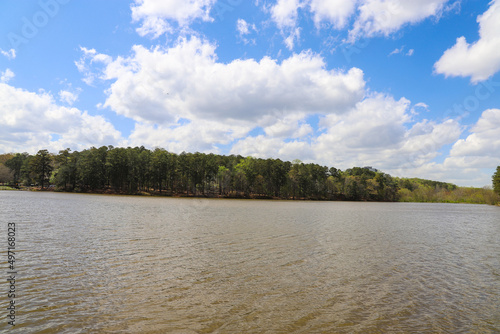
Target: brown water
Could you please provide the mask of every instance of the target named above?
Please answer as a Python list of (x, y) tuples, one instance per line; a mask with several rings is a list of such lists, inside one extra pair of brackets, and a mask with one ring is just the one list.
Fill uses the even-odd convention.
[[(0, 219), (5, 241), (7, 237), (7, 222), (16, 222), (17, 232), (16, 332), (23, 333), (500, 333), (500, 208), (479, 205), (214, 200), (13, 192), (0, 191)], [(7, 292), (2, 292), (0, 299), (2, 305), (0, 330), (10, 330), (6, 316)], [(0, 272), (7, 278), (6, 240), (3, 244)], [(6, 280), (2, 280), (1, 291), (8, 291)]]

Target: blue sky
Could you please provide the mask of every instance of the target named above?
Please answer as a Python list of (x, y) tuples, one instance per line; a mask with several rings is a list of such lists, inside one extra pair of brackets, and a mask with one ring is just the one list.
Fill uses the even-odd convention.
[(466, 186), (490, 186), (493, 172), (500, 160), (500, 1), (458, 0), (251, 0), (133, 0), (129, 1), (65, 0), (18, 1), (3, 0), (0, 7), (0, 152), (36, 152), (44, 147), (55, 153), (64, 148), (79, 150), (101, 145), (163, 147), (173, 152), (208, 152), (312, 162), (343, 169), (369, 165), (396, 176), (419, 177), (446, 181)]

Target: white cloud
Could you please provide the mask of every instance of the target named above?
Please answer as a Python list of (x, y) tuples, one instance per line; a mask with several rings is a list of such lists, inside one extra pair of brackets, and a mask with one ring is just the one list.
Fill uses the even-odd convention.
[(397, 48), (390, 53), (389, 56), (395, 55), (398, 54), (404, 54), (406, 56), (412, 56), (414, 53), (414, 49), (407, 50), (409, 51), (405, 53), (404, 50), (405, 50), (405, 46), (400, 47), (402, 48)]
[(446, 145), (453, 144), (459, 137), (462, 133), (463, 129), (457, 121), (449, 119), (441, 123), (425, 120), (414, 125), (407, 134), (408, 138), (400, 152), (401, 155), (395, 159), (400, 163), (393, 166), (400, 166), (406, 170), (413, 170), (418, 169), (429, 163), (440, 155), (440, 149)]
[(441, 58), (436, 62), (434, 66), (436, 73), (443, 74), (447, 77), (452, 76), (471, 77), (471, 81), (475, 83), (486, 80), (500, 70), (500, 4), (500, 0), (490, 2), (490, 7), (483, 15), (479, 16), (477, 20), (479, 24), (479, 40), (472, 44), (467, 43), (465, 37), (458, 38), (455, 45), (449, 49), (445, 51)]
[(112, 60), (110, 56), (103, 54), (97, 53), (96, 49), (88, 49), (84, 47), (79, 47), (83, 53), (82, 57), (77, 61), (74, 62), (79, 72), (83, 74), (83, 81), (88, 85), (93, 85), (94, 81), (100, 77), (97, 73), (99, 70), (99, 66), (105, 66), (109, 64)]
[(402, 53), (404, 49), (404, 46), (400, 47), (402, 48), (397, 48), (390, 53), (389, 56), (392, 56), (393, 55)]
[(237, 29), (241, 37), (242, 36), (247, 35), (251, 33), (253, 31), (257, 31), (257, 28), (255, 24), (250, 24), (243, 19), (238, 19), (237, 22)]
[(489, 109), (484, 112), (478, 121), (469, 131), (469, 135), (464, 139), (458, 139), (453, 145), (448, 156), (444, 159), (443, 163), (429, 162), (419, 166), (411, 170), (411, 175), (406, 169), (401, 172), (404, 176), (415, 176), (437, 180), (443, 180), (464, 186), (484, 186), (491, 185), (491, 178), (492, 172), (500, 163), (500, 133), (497, 131), (500, 126), (500, 109)]
[(255, 39), (248, 39), (246, 36), (252, 33), (252, 31), (257, 31), (257, 28), (255, 24), (250, 24), (243, 19), (238, 19), (237, 22), (237, 30), (239, 34), (239, 38), (246, 44), (253, 43), (251, 44), (256, 44), (256, 43)]
[(334, 114), (323, 117), (320, 123), (322, 127), (321, 133), (308, 138), (297, 138), (290, 141), (290, 138), (276, 137), (274, 133), (266, 131), (266, 135), (243, 138), (233, 145), (231, 153), (247, 155), (258, 157), (277, 157), (291, 161), (298, 158), (306, 162), (314, 162), (343, 169), (358, 166), (372, 165), (384, 171), (398, 175), (418, 174), (430, 164), (439, 154), (440, 149), (444, 146), (454, 143), (459, 137), (462, 131), (461, 127), (456, 121), (448, 120), (442, 123), (431, 122), (426, 120), (415, 123), (412, 119), (410, 102), (404, 98), (397, 100), (390, 96), (375, 94), (364, 99), (346, 113), (338, 115)]
[(74, 92), (73, 92), (66, 90), (61, 90), (59, 93), (59, 100), (64, 103), (70, 106), (71, 106), (78, 100), (79, 92), (80, 91)]
[(323, 120), (322, 124), (328, 131), (318, 137), (318, 158), (324, 161), (328, 159), (331, 164), (344, 168), (363, 165), (371, 165), (384, 170), (388, 170), (397, 166), (412, 169), (430, 161), (438, 156), (438, 152), (444, 145), (452, 143), (458, 138), (461, 132), (460, 126), (454, 121), (449, 121), (439, 124), (427, 121), (423, 121), (412, 125), (412, 114), (409, 101), (403, 98), (398, 101), (389, 96), (377, 94), (361, 102), (345, 116), (330, 115)]
[(7, 50), (9, 51), (3, 51), (5, 50), (0, 49), (0, 54), (1, 54), (6, 57), (10, 60), (15, 59), (16, 57), (16, 51), (13, 49)]
[(171, 24), (174, 21), (180, 29), (186, 28), (194, 21), (198, 19), (205, 21), (213, 21), (209, 14), (216, 0), (136, 0), (131, 7), (132, 11), (132, 18), (134, 22), (142, 22), (142, 26), (136, 30), (142, 36), (149, 35), (156, 38), (165, 33), (174, 31)]
[(270, 10), (273, 21), (277, 24), (278, 28), (280, 28), (282, 34), (284, 38), (284, 42), (289, 50), (293, 50), (296, 42), (300, 40), (300, 36), (301, 28), (297, 26), (298, 14), (298, 10), (304, 6), (304, 3), (300, 0), (278, 0), (276, 4)]
[[(362, 37), (389, 36), (408, 24), (415, 24), (429, 17), (439, 18), (444, 12), (450, 10), (456, 6), (456, 2), (447, 6), (448, 0), (355, 0), (351, 1), (339, 0), (278, 0), (270, 9), (272, 19), (281, 30), (288, 48), (292, 50), (299, 36), (297, 32), (298, 26), (299, 10), (306, 10), (312, 14), (316, 27), (321, 28), (325, 23), (330, 24), (336, 29), (341, 29), (350, 26), (347, 42), (353, 43)], [(406, 55), (410, 56), (414, 53), (411, 49)], [(354, 23), (350, 24), (353, 19)]]
[(301, 28), (298, 27), (290, 31), (288, 37), (285, 38), (284, 42), (285, 44), (289, 50), (293, 50), (294, 47), (297, 41), (298, 42), (300, 40)]
[(336, 146), (341, 143), (345, 148), (354, 150), (362, 148), (373, 149), (381, 148), (386, 149), (392, 146), (397, 145), (402, 141), (405, 133), (405, 129), (404, 124), (410, 121), (411, 119), (407, 112), (410, 102), (404, 98), (398, 101), (383, 95), (378, 95), (368, 98), (357, 104), (355, 108), (345, 115), (330, 115), (326, 117), (321, 121), (321, 125), (329, 130), (328, 132), (320, 137), (318, 141), (332, 142), (336, 142)]
[(424, 111), (428, 112), (430, 107), (426, 103), (420, 102), (416, 104), (415, 104), (413, 108), (412, 109), (412, 113), (417, 114), (418, 114), (418, 110), (426, 110)]
[(264, 131), (268, 136), (278, 138), (301, 138), (313, 133), (312, 127), (308, 124), (304, 122), (304, 118), (306, 117), (304, 113), (298, 113), (283, 117), (283, 118), (276, 122), (268, 126), (264, 127)]
[(278, 158), (289, 161), (292, 161), (299, 158), (303, 161), (309, 161), (315, 158), (314, 153), (312, 152), (310, 144), (304, 141), (297, 140), (285, 142), (283, 139), (270, 137), (262, 135), (254, 137), (248, 137), (239, 141), (233, 145), (230, 154), (240, 154), (244, 156), (249, 156), (261, 158), (270, 158), (268, 157)]
[(161, 147), (173, 152), (179, 153), (183, 151), (190, 152), (213, 152), (218, 153), (217, 145), (227, 145), (231, 143), (234, 138), (240, 138), (246, 135), (252, 128), (250, 125), (243, 126), (225, 124), (217, 121), (203, 120), (196, 120), (183, 124), (178, 124), (170, 126), (166, 125), (157, 125), (141, 123), (136, 123), (135, 127), (128, 140), (129, 145), (136, 146), (144, 145), (150, 147)]
[[(114, 81), (109, 90), (105, 106), (111, 108), (120, 114), (142, 122), (165, 124), (172, 124), (181, 118), (190, 120), (197, 119), (216, 119), (228, 123), (249, 122), (263, 122), (263, 116), (278, 118), (284, 115), (297, 112), (322, 113), (342, 112), (360, 100), (364, 94), (363, 72), (356, 68), (346, 71), (328, 71), (322, 57), (311, 52), (302, 52), (284, 60), (280, 63), (266, 56), (259, 61), (251, 59), (234, 61), (226, 64), (218, 62), (214, 45), (196, 38), (190, 40), (182, 39), (173, 48), (148, 50), (141, 46), (134, 46), (134, 56), (126, 59), (118, 58), (107, 66), (104, 74), (106, 79)], [(184, 66), (187, 62), (191, 66)]]
[(250, 33), (250, 28), (249, 30), (250, 25), (243, 19), (238, 19), (237, 22), (237, 29), (240, 35), (246, 35)]
[[(102, 77), (113, 82), (107, 92), (108, 96), (104, 106), (138, 122), (131, 139), (137, 143), (140, 139), (155, 145), (159, 143), (166, 147), (181, 147), (187, 150), (191, 146), (201, 150), (216, 144), (228, 144), (233, 140), (243, 137), (254, 128), (260, 126), (268, 133), (278, 136), (287, 135), (301, 137), (311, 133), (311, 127), (300, 118), (313, 114), (328, 114), (345, 112), (363, 98), (365, 92), (363, 74), (361, 70), (354, 68), (347, 71), (327, 71), (323, 58), (311, 52), (304, 52), (291, 56), (280, 63), (266, 56), (259, 61), (251, 59), (234, 61), (226, 64), (217, 61), (214, 45), (196, 38), (188, 40), (181, 38), (173, 48), (148, 50), (141, 46), (135, 46), (131, 58), (117, 58), (106, 66)], [(218, 131), (213, 132), (200, 130), (205, 126)]]
[(298, 14), (298, 10), (303, 5), (300, 0), (278, 0), (276, 4), (271, 8), (271, 14), (272, 18), (280, 29), (289, 28), (294, 28), (297, 24)]
[[(463, 161), (467, 160), (467, 165), (462, 165), (462, 167), (468, 166), (471, 167), (486, 167), (493, 168), (500, 164), (500, 109), (489, 109), (484, 112), (476, 124), (471, 128), (469, 136), (465, 139), (461, 139), (455, 143), (450, 152), (450, 160), (458, 161)], [(490, 163), (485, 164), (486, 160)]]
[(311, 0), (309, 4), (311, 12), (314, 14), (314, 19), (316, 26), (320, 26), (322, 22), (328, 22), (334, 25), (335, 29), (341, 29), (345, 27), (348, 22), (349, 18), (354, 14), (356, 7), (357, 1), (355, 0), (348, 1), (342, 0)]
[(10, 69), (6, 69), (4, 72), (0, 72), (0, 83), (6, 83), (8, 82), (15, 77), (15, 74)]
[(116, 144), (122, 140), (121, 135), (113, 126), (101, 116), (92, 116), (75, 108), (70, 108), (58, 106), (51, 95), (43, 92), (35, 93), (0, 83), (0, 152), (21, 152), (26, 151), (33, 153), (42, 148), (46, 148), (53, 152), (69, 147), (81, 149), (93, 146)]
[(166, 33), (172, 33), (173, 29), (165, 20), (157, 17), (146, 17), (143, 21), (142, 26), (136, 29), (137, 33), (141, 36), (146, 36), (148, 35), (155, 39)]
[[(436, 158), (443, 146), (453, 144), (463, 132), (457, 121), (450, 120), (440, 123), (428, 121), (414, 122), (415, 108), (427, 108), (423, 102), (412, 105), (405, 97), (397, 100), (390, 96), (373, 93), (367, 97), (362, 71), (355, 68), (348, 71), (327, 71), (323, 58), (311, 52), (296, 54), (281, 62), (265, 57), (259, 61), (251, 59), (222, 63), (217, 61), (214, 45), (196, 38), (179, 40), (175, 47), (147, 49), (141, 46), (134, 46), (132, 57), (115, 59), (106, 65), (102, 77), (113, 82), (107, 92), (108, 96), (104, 106), (138, 122), (128, 140), (129, 145), (161, 146), (175, 152), (187, 151), (218, 152), (219, 145), (230, 146), (230, 153), (266, 157), (277, 157), (289, 160), (299, 158), (345, 169), (357, 165), (371, 165), (390, 172), (422, 170)], [(315, 130), (307, 120), (312, 115), (320, 118), (320, 129)], [(264, 134), (254, 137), (247, 137), (251, 130), (261, 127)]]
[(404, 25), (417, 23), (429, 17), (439, 17), (446, 8), (445, 5), (449, 0), (422, 0), (418, 1), (410, 0), (362, 0), (361, 4), (358, 8), (359, 13), (353, 26), (349, 33), (349, 41), (352, 42), (362, 37), (371, 37), (379, 35), (387, 36), (401, 29)]
[[(138, 121), (129, 142), (134, 145), (160, 146), (177, 151), (214, 151), (218, 145), (226, 145), (245, 136), (255, 127), (261, 126), (268, 137), (288, 139), (297, 138), (295, 144), (287, 143), (281, 152), (288, 151), (292, 154), (292, 147), (304, 147), (298, 140), (313, 134), (313, 127), (305, 121), (308, 115), (317, 114), (327, 115), (345, 113), (362, 100), (365, 93), (365, 84), (362, 71), (355, 68), (348, 71), (328, 71), (322, 57), (311, 52), (294, 55), (280, 63), (267, 57), (260, 60), (236, 60), (227, 64), (218, 62), (214, 46), (195, 37), (189, 40), (181, 39), (173, 48), (149, 50), (136, 45), (130, 58), (118, 58), (107, 64), (101, 77), (114, 81), (109, 88), (105, 105), (118, 113)], [(183, 66), (187, 61), (191, 66)]]

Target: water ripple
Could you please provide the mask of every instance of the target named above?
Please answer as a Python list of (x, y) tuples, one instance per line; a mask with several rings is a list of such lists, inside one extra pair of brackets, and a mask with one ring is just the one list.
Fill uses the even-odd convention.
[[(18, 233), (18, 310), (16, 328), (25, 333), (365, 333), (410, 332), (500, 333), (500, 245), (498, 241), (500, 214), (498, 208), (484, 206), (382, 203), (337, 203), (180, 199), (14, 192), (0, 192), (0, 217), (2, 222), (16, 222)], [(0, 326), (2, 331), (9, 327), (5, 321)]]

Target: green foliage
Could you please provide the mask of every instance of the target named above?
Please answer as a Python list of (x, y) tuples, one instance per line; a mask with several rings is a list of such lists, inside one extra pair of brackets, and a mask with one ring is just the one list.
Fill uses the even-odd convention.
[(0, 184), (12, 184), (14, 179), (14, 174), (11, 170), (10, 168), (5, 165), (5, 162), (13, 158), (14, 156), (15, 155), (9, 153), (7, 154), (0, 154)]
[(17, 153), (12, 157), (4, 163), (12, 172), (13, 174), (13, 183), (16, 184), (20, 183), (22, 178), (23, 178), (23, 172), (27, 171), (27, 167), (26, 165), (29, 154), (27, 153)]
[(6, 166), (2, 163), (0, 163), (0, 184), (12, 184), (14, 179), (13, 175), (14, 173)]
[(461, 203), (480, 204), (488, 204), (492, 205), (500, 201), (500, 196), (494, 193), (492, 189), (484, 188), (478, 188), (458, 187), (452, 184), (427, 180), (417, 179), (399, 179), (400, 187), (398, 192), (400, 201), (407, 202)]
[[(152, 151), (142, 147), (115, 148), (109, 145), (80, 151), (63, 150), (57, 155), (53, 155), (43, 149), (33, 156), (26, 153), (8, 155), (4, 163), (12, 173), (12, 177), (15, 183), (38, 184), (44, 187), (50, 183), (64, 191), (78, 191), (132, 193), (154, 193), (179, 196), (238, 197), (329, 200), (375, 201), (449, 202), (494, 203), (499, 201), (499, 196), (489, 189), (460, 188), (450, 183), (419, 179), (399, 179), (371, 168), (354, 167), (343, 172), (335, 167), (328, 167), (296, 160), (292, 162), (275, 159), (261, 159), (236, 155), (225, 156), (199, 153), (188, 153), (174, 154), (158, 147)], [(494, 184), (500, 187), (500, 173), (497, 168), (497, 172), (493, 178)]]
[(500, 166), (498, 166), (495, 173), (494, 174), (492, 178), (493, 185), (493, 189), (499, 196), (500, 194)]
[(47, 185), (53, 169), (52, 162), (52, 158), (50, 154), (47, 150), (39, 150), (37, 154), (29, 161), (29, 167), (30, 173), (35, 181), (40, 185), (41, 185), (42, 190), (46, 184)]
[(106, 161), (108, 151), (108, 147), (104, 146), (98, 149), (93, 147), (88, 150), (85, 150), (78, 154), (78, 158), (76, 163), (78, 188), (84, 190), (93, 190), (104, 189), (109, 183), (109, 178), (108, 174), (109, 168), (107, 168)]
[(58, 155), (54, 157), (54, 162), (55, 168), (52, 174), (51, 183), (64, 190), (74, 190), (76, 186), (77, 176), (77, 164), (79, 156), (78, 152), (71, 154), (71, 150), (68, 148), (65, 150), (61, 150)]
[(219, 196), (228, 194), (229, 188), (231, 182), (231, 178), (232, 178), (231, 172), (227, 167), (223, 166), (218, 166), (217, 179), (218, 184), (219, 188)]

